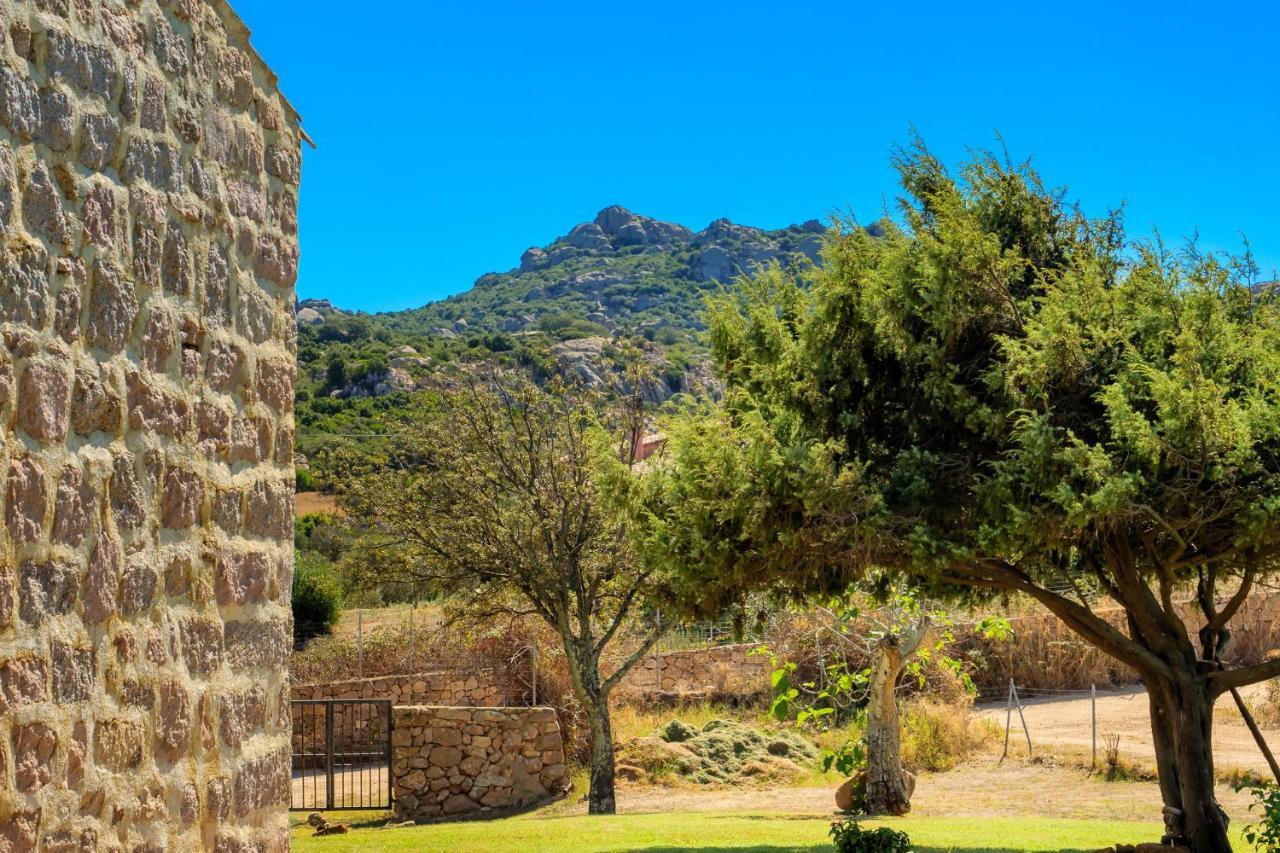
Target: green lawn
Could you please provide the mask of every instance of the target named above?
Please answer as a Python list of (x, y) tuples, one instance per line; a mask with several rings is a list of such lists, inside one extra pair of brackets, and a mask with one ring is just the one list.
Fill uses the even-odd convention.
[[(440, 851), (444, 853), (495, 853), (499, 851), (596, 853), (710, 851), (749, 851), (753, 853), (815, 853), (833, 850), (827, 839), (828, 820), (777, 814), (709, 813), (664, 813), (591, 818), (582, 816), (545, 818), (534, 815), (506, 819), (383, 829), (374, 825), (358, 826), (348, 835), (313, 838), (309, 827), (295, 828), (293, 849), (299, 853), (355, 851)], [(995, 818), (909, 818), (871, 821), (867, 825), (889, 825), (908, 832), (918, 853), (1011, 853), (1015, 851), (1090, 851), (1119, 842), (1158, 841), (1161, 829), (1155, 824), (1057, 819)], [(329, 818), (359, 824), (370, 817), (352, 813)]]

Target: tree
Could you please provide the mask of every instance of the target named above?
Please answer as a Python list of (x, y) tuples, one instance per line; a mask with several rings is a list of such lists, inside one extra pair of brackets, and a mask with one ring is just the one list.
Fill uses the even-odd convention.
[[(903, 766), (901, 751), (901, 727), (898, 698), (909, 676), (922, 688), (926, 680), (926, 667), (931, 665), (954, 676), (971, 692), (974, 688), (962, 662), (947, 654), (947, 646), (954, 641), (949, 614), (924, 602), (910, 590), (885, 586), (885, 577), (873, 577), (857, 591), (807, 605), (808, 611), (819, 619), (820, 629), (814, 634), (825, 652), (820, 657), (821, 676), (817, 682), (794, 683), (797, 664), (771, 656), (775, 664), (773, 714), (783, 720), (795, 713), (796, 721), (824, 731), (849, 719), (859, 708), (865, 715), (865, 733), (823, 753), (824, 769), (835, 769), (852, 780), (855, 806), (868, 814), (907, 814), (916, 779)], [(998, 639), (1008, 636), (1008, 621), (990, 616), (978, 623), (978, 630), (987, 638)]]
[[(894, 159), (905, 189), (898, 222), (879, 222), (873, 232), (848, 221), (836, 223), (823, 253), (824, 263), (798, 282), (775, 267), (714, 299), (709, 316), (714, 355), (727, 386), (725, 404), (670, 430), (668, 469), (648, 475), (645, 547), (686, 566), (691, 581), (727, 571), (743, 584), (777, 582), (792, 590), (837, 588), (876, 566), (929, 593), (969, 599), (1017, 593), (1038, 601), (1087, 641), (1136, 670), (1148, 690), (1161, 789), (1166, 806), (1179, 811), (1186, 845), (1198, 853), (1229, 851), (1226, 821), (1213, 792), (1212, 709), (1221, 694), (1280, 674), (1280, 660), (1234, 667), (1223, 661), (1232, 619), (1256, 584), (1277, 571), (1280, 539), (1280, 318), (1274, 293), (1254, 287), (1252, 262), (1126, 240), (1119, 212), (1090, 220), (1025, 164), (980, 152), (953, 175), (919, 141)], [(1123, 631), (1094, 612), (1086, 597), (1057, 592), (1062, 579), (1086, 578), (1125, 610)], [(1180, 618), (1177, 599), (1192, 593), (1206, 624), (1193, 636)]]
[[(352, 484), (343, 504), (365, 532), (353, 561), (366, 566), (372, 580), (402, 584), (462, 601), (471, 617), (488, 619), (503, 615), (535, 615), (554, 628), (562, 641), (575, 696), (588, 718), (592, 742), (589, 813), (603, 814), (615, 812), (614, 751), (609, 710), (609, 696), (626, 673), (652, 649), (666, 629), (655, 620), (642, 619), (644, 609), (664, 599), (664, 574), (641, 563), (632, 548), (624, 516), (613, 511), (605, 495), (608, 481), (629, 478), (630, 444), (611, 433), (599, 402), (580, 393), (551, 396), (522, 380), (496, 380), (483, 385), (475, 380), (444, 396), (440, 411), (411, 418), (400, 430), (402, 466), (373, 472)], [(639, 634), (637, 644), (611, 674), (600, 672), (605, 649), (629, 631)]]
[(336, 390), (341, 389), (347, 384), (348, 376), (346, 364), (342, 355), (337, 352), (332, 352), (329, 357), (327, 364), (325, 381), (328, 388)]
[(333, 567), (323, 555), (310, 551), (295, 551), (295, 568), (292, 583), (291, 605), (294, 622), (295, 643), (303, 643), (316, 636), (329, 633), (339, 620), (344, 602), (344, 596), (341, 581)]

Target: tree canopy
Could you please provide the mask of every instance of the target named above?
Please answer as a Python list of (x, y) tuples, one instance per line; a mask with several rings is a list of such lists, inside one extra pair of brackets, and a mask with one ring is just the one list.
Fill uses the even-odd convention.
[[(1165, 804), (1185, 813), (1186, 835), (1194, 850), (1225, 850), (1225, 823), (1212, 798), (1211, 714), (1213, 698), (1234, 687), (1280, 674), (1280, 662), (1230, 669), (1220, 661), (1232, 617), (1257, 580), (1276, 571), (1280, 537), (1280, 315), (1271, 289), (1257, 287), (1252, 262), (1126, 239), (1120, 210), (1091, 219), (1027, 165), (980, 152), (953, 173), (918, 142), (895, 158), (905, 192), (896, 217), (870, 228), (839, 221), (829, 236), (821, 265), (797, 277), (775, 268), (713, 299), (709, 313), (713, 351), (727, 388), (724, 404), (673, 426), (667, 462), (646, 483), (647, 548), (684, 569), (692, 582), (729, 574), (742, 590), (766, 582), (794, 592), (832, 588), (875, 572), (916, 583), (933, 595), (1027, 594), (1054, 612), (1083, 637), (1139, 671), (1151, 692)], [(1093, 613), (1085, 587), (1095, 588), (1126, 609), (1127, 631)], [(1199, 600), (1206, 629), (1191, 637), (1175, 605), (1185, 591)], [(1063, 579), (1080, 585), (1079, 594), (1054, 593)]]

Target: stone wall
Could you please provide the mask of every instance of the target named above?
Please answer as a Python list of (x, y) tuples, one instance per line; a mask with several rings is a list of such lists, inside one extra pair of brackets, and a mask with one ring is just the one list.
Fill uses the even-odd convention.
[[(407, 675), (396, 675), (328, 683), (291, 686), (291, 698), (299, 700), (337, 699), (387, 699), (394, 705), (425, 705), (501, 707), (508, 701), (504, 685), (487, 672), (468, 674), (452, 672), (429, 672)], [(334, 747), (336, 751), (360, 751), (377, 742), (385, 724), (374, 708), (367, 706), (347, 706), (336, 704), (333, 709)], [(308, 706), (294, 706), (292, 712), (294, 753), (310, 752), (325, 742), (327, 722), (323, 714)]]
[(652, 655), (639, 663), (624, 676), (615, 693), (619, 700), (643, 701), (660, 694), (674, 696), (694, 694), (712, 697), (750, 697), (768, 690), (771, 666), (767, 657), (751, 654), (758, 644), (736, 644)]
[(298, 258), (296, 211), (301, 129), (234, 13), (220, 0), (0, 0), (0, 850), (265, 851), (286, 849), (289, 754), (286, 658), (290, 645), (294, 340), (291, 318)]
[(390, 699), (394, 705), (445, 705), (499, 707), (507, 703), (505, 682), (492, 673), (426, 672), (404, 675), (393, 675), (371, 678), (312, 684), (294, 684), (291, 688), (292, 698), (302, 700), (329, 699)]
[(396, 816), (403, 820), (435, 819), (529, 807), (569, 788), (560, 728), (553, 708), (457, 708), (416, 706), (394, 708), (392, 768)]

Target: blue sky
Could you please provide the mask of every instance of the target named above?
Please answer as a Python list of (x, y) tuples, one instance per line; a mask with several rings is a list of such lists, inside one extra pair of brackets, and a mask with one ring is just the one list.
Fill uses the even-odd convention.
[(1002, 134), (1014, 157), (1030, 156), (1052, 184), (1064, 184), (1093, 213), (1126, 201), (1131, 232), (1180, 240), (1198, 231), (1203, 249), (1235, 251), (1246, 233), (1266, 273), (1280, 266), (1280, 13), (1265, 3), (798, 3), (441, 3), (388, 0), (364, 7), (331, 0), (232, 0), (320, 148), (305, 155), (301, 211), (303, 257), (298, 293), (372, 311), (414, 307), (468, 288), (479, 274), (514, 267), (524, 248), (548, 242), (610, 203), (699, 229), (717, 217), (773, 228), (847, 209), (869, 221), (897, 191), (887, 154), (916, 127), (936, 152), (951, 163)]

